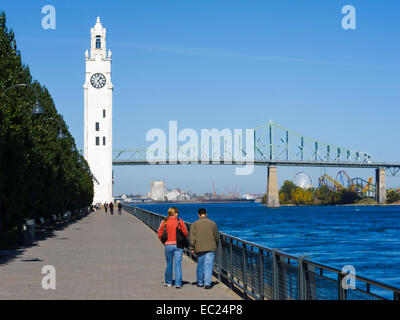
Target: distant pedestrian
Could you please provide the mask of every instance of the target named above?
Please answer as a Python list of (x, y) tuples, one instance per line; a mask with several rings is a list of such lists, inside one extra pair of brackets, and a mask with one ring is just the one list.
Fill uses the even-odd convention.
[(176, 236), (177, 228), (180, 228), (185, 236), (186, 238), (188, 234), (187, 229), (183, 221), (178, 218), (178, 210), (175, 206), (168, 209), (168, 217), (164, 220), (161, 223), (158, 230), (158, 235), (161, 241), (165, 226), (168, 235), (166, 241), (164, 242), (165, 248), (166, 265), (164, 286), (168, 287), (172, 287), (173, 275), (173, 271), (174, 259), (175, 261), (175, 286), (177, 289), (182, 288), (182, 271), (181, 264), (182, 260), (183, 248), (178, 248), (177, 243)]
[(189, 238), (190, 240), (189, 249), (191, 249), (192, 253), (196, 253), (198, 258), (196, 275), (198, 287), (205, 287), (205, 289), (211, 289), (211, 283), (214, 260), (218, 244), (218, 229), (216, 223), (208, 218), (207, 217), (206, 209), (200, 208), (198, 212), (199, 219), (191, 225)]
[(112, 202), (110, 202), (109, 205), (111, 215), (113, 215), (113, 208), (114, 206)]
[(105, 213), (107, 213), (108, 205), (108, 204), (106, 201), (104, 204)]
[(120, 201), (118, 204), (118, 213), (121, 214), (122, 205)]

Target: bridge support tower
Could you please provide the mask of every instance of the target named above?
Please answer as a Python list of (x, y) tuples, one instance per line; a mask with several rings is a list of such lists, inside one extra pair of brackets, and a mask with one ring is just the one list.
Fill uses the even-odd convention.
[(279, 192), (277, 178), (277, 166), (275, 165), (269, 165), (268, 168), (267, 193), (266, 191), (266, 205), (269, 207), (278, 207), (280, 206), (279, 197)]
[(379, 204), (383, 204), (386, 203), (386, 183), (385, 168), (377, 168), (376, 171), (376, 200)]

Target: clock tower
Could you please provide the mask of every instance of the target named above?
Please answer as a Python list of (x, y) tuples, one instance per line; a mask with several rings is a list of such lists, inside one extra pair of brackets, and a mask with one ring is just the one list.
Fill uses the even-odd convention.
[(112, 148), (112, 102), (113, 86), (111, 80), (111, 51), (106, 49), (106, 29), (102, 26), (99, 16), (95, 25), (91, 30), (91, 44), (90, 55), (87, 49), (85, 54), (86, 62), (86, 73), (85, 82), (83, 86), (84, 92), (84, 156), (90, 166), (90, 170), (95, 178), (94, 185), (94, 196), (93, 203), (113, 202)]

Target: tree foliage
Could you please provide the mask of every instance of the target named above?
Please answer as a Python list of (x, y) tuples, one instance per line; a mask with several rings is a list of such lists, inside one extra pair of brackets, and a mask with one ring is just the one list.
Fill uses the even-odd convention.
[(309, 205), (313, 204), (313, 192), (309, 190), (304, 189), (300, 187), (296, 187), (296, 189), (292, 190), (291, 199), (292, 202), (296, 205)]
[(279, 192), (279, 199), (281, 204), (286, 204), (291, 203), (292, 198), (292, 194), (297, 188), (297, 187), (292, 181), (286, 180), (283, 184)]
[(355, 203), (360, 200), (359, 196), (354, 190), (348, 189), (344, 189), (339, 192), (330, 189), (326, 186), (321, 186), (315, 189), (304, 189), (295, 185), (292, 181), (285, 180), (279, 192), (279, 199), (281, 204), (308, 205), (326, 205), (349, 204)]
[(393, 190), (388, 190), (387, 195), (387, 202), (388, 204), (393, 203), (399, 201), (400, 201), (400, 193)]
[[(82, 159), (75, 147), (75, 142), (61, 116), (57, 112), (52, 98), (46, 87), (32, 78), (29, 67), (23, 64), (20, 52), (17, 48), (15, 37), (13, 31), (7, 28), (5, 12), (0, 12), (0, 215), (1, 229), (5, 230), (14, 227), (22, 218), (47, 217), (54, 213), (62, 212), (91, 205), (93, 197), (93, 182), (86, 161)], [(45, 115), (39, 116), (30, 115), (36, 100), (34, 91), (27, 87), (16, 87), (4, 93), (5, 88), (21, 83), (29, 84), (35, 88), (39, 96), (40, 103), (45, 111)], [(59, 120), (63, 132), (67, 137), (62, 140), (56, 139), (59, 128), (57, 122), (44, 120), (51, 117)]]

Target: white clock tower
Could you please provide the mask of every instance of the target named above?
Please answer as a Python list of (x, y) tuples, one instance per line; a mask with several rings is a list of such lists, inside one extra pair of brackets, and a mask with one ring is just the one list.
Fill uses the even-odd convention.
[(98, 181), (94, 181), (94, 203), (113, 202), (112, 148), (112, 102), (113, 86), (111, 80), (111, 51), (106, 51), (106, 29), (102, 27), (99, 16), (95, 25), (91, 30), (91, 44), (90, 55), (86, 49), (86, 78), (83, 86), (84, 92), (84, 156), (90, 167), (91, 172)]

